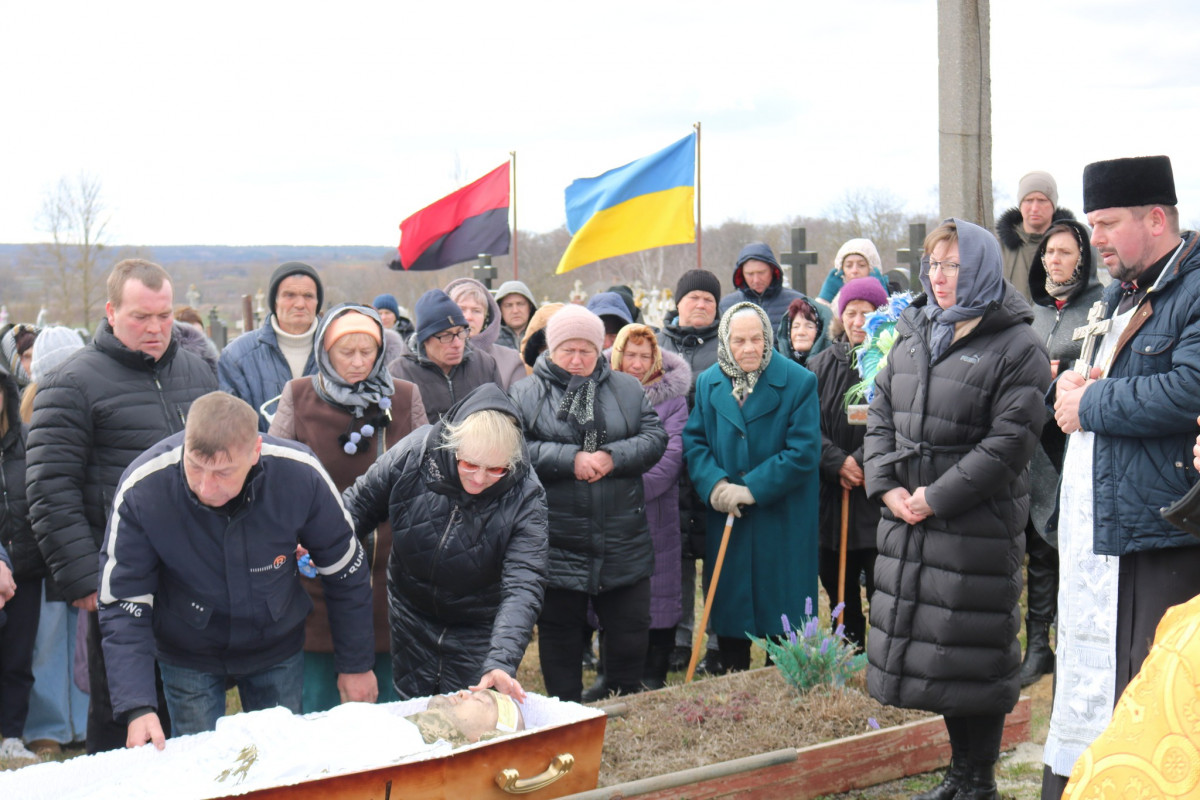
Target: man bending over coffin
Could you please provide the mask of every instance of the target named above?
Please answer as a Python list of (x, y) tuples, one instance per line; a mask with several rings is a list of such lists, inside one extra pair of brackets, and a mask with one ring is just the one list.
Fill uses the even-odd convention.
[(175, 735), (211, 731), (224, 713), (227, 680), (238, 686), (244, 711), (282, 706), (298, 714), (301, 706), (304, 622), (313, 605), (301, 585), (295, 556), (298, 543), (308, 550), (326, 594), (341, 701), (376, 701), (369, 567), (336, 488), (308, 447), (258, 433), (255, 411), (241, 399), (216, 391), (194, 401), (183, 432), (166, 438), (133, 461), (118, 485), (100, 555), (99, 619), (115, 719), (127, 723), (127, 748), (151, 741), (161, 750), (165, 743), (156, 708), (153, 662), (158, 661)]

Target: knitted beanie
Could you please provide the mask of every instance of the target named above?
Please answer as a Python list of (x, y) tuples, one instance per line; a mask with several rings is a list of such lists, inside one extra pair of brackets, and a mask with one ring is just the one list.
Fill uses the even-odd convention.
[(50, 371), (66, 360), (74, 352), (84, 347), (84, 343), (77, 332), (69, 328), (61, 326), (52, 326), (43, 329), (34, 341), (31, 368), (32, 381), (41, 384)]
[(684, 273), (679, 279), (676, 285), (674, 299), (676, 304), (686, 295), (693, 291), (703, 291), (711, 294), (718, 303), (721, 297), (721, 282), (714, 273), (701, 269), (691, 269)]
[(327, 326), (322, 343), (323, 349), (329, 350), (336, 341), (344, 336), (354, 333), (364, 333), (370, 336), (378, 346), (382, 346), (380, 323), (363, 313), (356, 311), (348, 310), (340, 315)]
[(1055, 179), (1046, 171), (1033, 171), (1028, 173), (1020, 179), (1018, 190), (1018, 203), (1022, 202), (1026, 196), (1033, 192), (1041, 192), (1048, 198), (1054, 207), (1058, 208), (1058, 189)]
[(595, 345), (598, 355), (602, 350), (605, 336), (604, 324), (598, 316), (584, 307), (576, 304), (567, 304), (553, 315), (547, 324), (546, 333), (548, 349), (551, 353), (561, 344), (572, 339), (582, 339)]
[(466, 328), (468, 324), (460, 308), (443, 290), (434, 288), (427, 291), (418, 300), (415, 307), (417, 341), (421, 344), (432, 336), (454, 327)]
[(378, 310), (385, 309), (391, 311), (396, 317), (400, 317), (399, 305), (395, 297), (389, 293), (377, 295), (372, 302), (372, 307)]
[(846, 283), (839, 292), (837, 300), (837, 312), (839, 320), (849, 302), (857, 300), (868, 301), (875, 309), (888, 303), (888, 297), (879, 280), (872, 276), (867, 276), (854, 279)]
[(269, 285), (268, 298), (269, 309), (272, 314), (276, 314), (276, 299), (280, 283), (288, 277), (295, 275), (301, 275), (309, 277), (315, 282), (317, 295), (317, 312), (319, 313), (323, 304), (324, 291), (322, 281), (314, 268), (302, 262), (293, 262), (282, 263), (272, 274)]

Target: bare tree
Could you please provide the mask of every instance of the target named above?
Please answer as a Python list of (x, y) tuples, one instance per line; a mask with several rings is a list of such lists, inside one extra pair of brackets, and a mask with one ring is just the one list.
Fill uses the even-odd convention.
[(838, 245), (851, 238), (868, 238), (875, 244), (886, 264), (891, 263), (891, 256), (897, 248), (908, 242), (903, 200), (887, 190), (874, 188), (848, 190), (834, 205), (827, 215), (836, 222), (831, 232), (839, 240)]
[(63, 177), (45, 200), (38, 220), (41, 229), (50, 235), (51, 240), (39, 248), (48, 268), (51, 302), (58, 306), (55, 316), (88, 328), (99, 318), (103, 306), (106, 269), (100, 258), (107, 247), (106, 234), (109, 218), (101, 194), (101, 184), (98, 178), (81, 173), (73, 182)]

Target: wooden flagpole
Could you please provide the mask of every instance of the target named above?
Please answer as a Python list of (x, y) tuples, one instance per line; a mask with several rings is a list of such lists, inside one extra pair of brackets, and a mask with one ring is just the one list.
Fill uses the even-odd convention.
[[(697, 269), (702, 269), (702, 226), (701, 203), (701, 122), (697, 121), (694, 125), (696, 136), (696, 173), (695, 177), (696, 197), (696, 228), (697, 260)], [(674, 299), (678, 302), (678, 298)]]
[(510, 165), (510, 191), (512, 214), (511, 245), (513, 272), (513, 280), (518, 280), (518, 239), (517, 216), (517, 156), (516, 151), (510, 151), (511, 160)]

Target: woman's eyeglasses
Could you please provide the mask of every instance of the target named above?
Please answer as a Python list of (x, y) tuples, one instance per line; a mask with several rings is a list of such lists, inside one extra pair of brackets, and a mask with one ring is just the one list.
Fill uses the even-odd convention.
[(940, 261), (928, 260), (927, 274), (931, 276), (935, 270), (940, 271), (942, 275), (949, 278), (954, 277), (958, 274), (961, 266), (959, 263), (947, 261)]
[(484, 469), (488, 477), (499, 478), (505, 476), (509, 471), (507, 467), (485, 467), (462, 459), (458, 459), (459, 469), (463, 472), (469, 474), (475, 474)]

